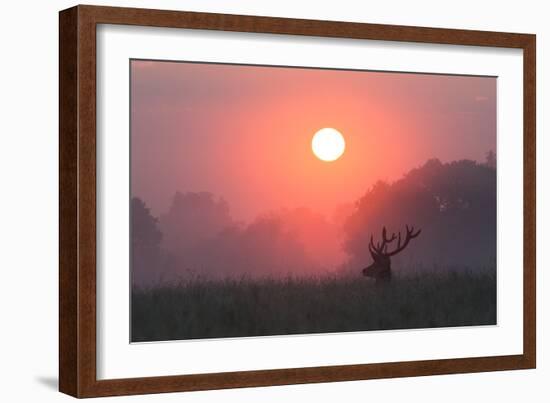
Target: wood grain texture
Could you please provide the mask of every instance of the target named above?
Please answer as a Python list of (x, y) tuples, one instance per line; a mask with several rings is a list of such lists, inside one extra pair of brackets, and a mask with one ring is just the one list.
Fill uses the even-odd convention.
[(77, 9), (70, 9), (60, 13), (59, 26), (60, 33), (59, 70), (59, 225), (60, 230), (59, 237), (59, 390), (72, 395), (77, 395), (77, 331), (76, 327), (78, 278), (76, 270), (77, 264), (77, 177), (77, 139), (75, 135), (77, 131), (77, 45)]
[(524, 253), (524, 274), (523, 278), (524, 294), (524, 329), (523, 333), (524, 349), (523, 353), (531, 368), (536, 368), (536, 40), (535, 36), (530, 36), (527, 44), (523, 49), (524, 65), (524, 84), (523, 88), (524, 94), (524, 131), (523, 135), (524, 155)]
[[(536, 44), (535, 35), (449, 29), (442, 29), (296, 19), (88, 6), (79, 6), (59, 12), (60, 38), (60, 126), (59, 140), (60, 146), (60, 240), (59, 383), (60, 391), (76, 397), (89, 397), (308, 383), (534, 368), (536, 363), (535, 195), (535, 126)], [(520, 355), (336, 366), (122, 379), (97, 381), (96, 375), (96, 25), (101, 23), (181, 28), (397, 41), (516, 48), (523, 49), (524, 57), (524, 352)]]

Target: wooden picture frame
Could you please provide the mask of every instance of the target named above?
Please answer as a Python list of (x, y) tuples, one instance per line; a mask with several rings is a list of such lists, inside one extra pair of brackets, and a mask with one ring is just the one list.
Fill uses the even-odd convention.
[[(310, 383), (519, 369), (536, 368), (535, 248), (536, 232), (535, 207), (535, 120), (535, 60), (536, 44), (534, 35), (522, 34), (340, 22), (187, 12), (87, 6), (78, 6), (59, 12), (60, 46), (59, 60), (60, 122), (60, 194), (59, 349), (59, 390), (74, 397), (89, 397)], [(319, 367), (296, 368), (138, 378), (98, 380), (96, 376), (96, 91), (96, 28), (97, 24), (111, 24), (313, 36), (324, 37), (512, 48), (523, 49), (523, 140), (524, 144), (523, 167), (524, 232), (523, 269), (523, 354), (515, 355)]]

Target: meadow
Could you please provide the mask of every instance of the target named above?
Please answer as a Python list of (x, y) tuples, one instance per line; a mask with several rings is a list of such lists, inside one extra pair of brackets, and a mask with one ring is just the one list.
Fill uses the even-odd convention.
[(331, 275), (303, 278), (231, 278), (220, 280), (196, 277), (169, 284), (159, 284), (153, 287), (133, 289), (131, 304), (131, 338), (133, 342), (316, 333), (487, 325), (496, 325), (496, 270), (477, 270), (443, 271), (396, 276), (390, 284), (380, 286), (363, 277), (346, 275)]

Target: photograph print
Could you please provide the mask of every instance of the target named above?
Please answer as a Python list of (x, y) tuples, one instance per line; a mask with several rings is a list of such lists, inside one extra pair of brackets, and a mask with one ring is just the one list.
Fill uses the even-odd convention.
[(173, 61), (135, 60), (130, 60), (130, 230), (131, 342), (226, 338), (497, 325), (497, 192), (496, 77)]

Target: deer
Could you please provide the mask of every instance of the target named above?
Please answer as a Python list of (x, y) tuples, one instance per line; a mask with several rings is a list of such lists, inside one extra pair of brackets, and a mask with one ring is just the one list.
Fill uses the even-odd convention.
[[(374, 243), (373, 236), (371, 234), (369, 245), (369, 251), (373, 260), (372, 264), (362, 270), (362, 275), (375, 279), (376, 284), (386, 284), (390, 282), (392, 277), (391, 264), (391, 257), (396, 255), (405, 249), (411, 240), (419, 236), (421, 229), (415, 232), (414, 227), (406, 225), (406, 232), (404, 241), (402, 242), (401, 232), (398, 232), (398, 236), (394, 232), (388, 239), (387, 234), (386, 227), (383, 227), (382, 232), (382, 238), (381, 242)], [(388, 251), (388, 246), (397, 239), (397, 246), (393, 251)]]

